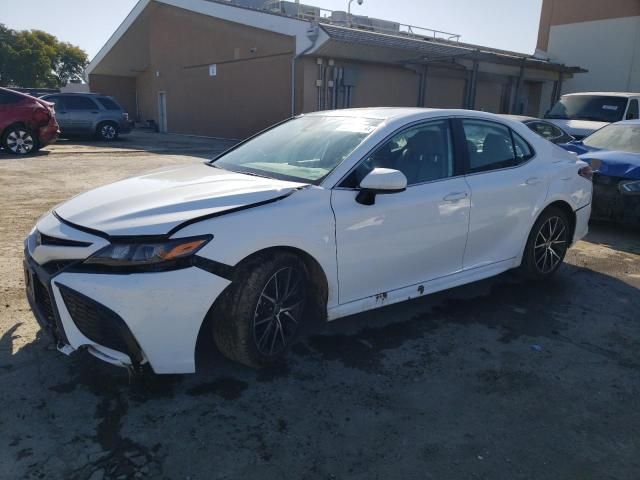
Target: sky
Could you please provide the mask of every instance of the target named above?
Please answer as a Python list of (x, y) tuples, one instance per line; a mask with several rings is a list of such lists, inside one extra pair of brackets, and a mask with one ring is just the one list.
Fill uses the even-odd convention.
[[(364, 0), (363, 6), (354, 1), (352, 5), (352, 13), (391, 20), (403, 23), (459, 34), (463, 42), (531, 54), (535, 51), (542, 0)], [(13, 29), (40, 29), (55, 35), (61, 40), (80, 46), (88, 53), (90, 59), (98, 52), (136, 3), (136, 0), (111, 0), (105, 3), (92, 0), (56, 0), (53, 9), (49, 0), (19, 0), (20, 8), (7, 8), (9, 3), (13, 4), (16, 0), (0, 0), (0, 22)], [(301, 2), (332, 10), (347, 10), (347, 0), (305, 0)]]

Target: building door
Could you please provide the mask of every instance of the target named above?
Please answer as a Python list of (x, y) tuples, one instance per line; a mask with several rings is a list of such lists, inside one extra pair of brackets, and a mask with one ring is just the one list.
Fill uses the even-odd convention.
[(166, 92), (158, 92), (158, 127), (160, 132), (167, 133), (167, 123), (166, 100)]

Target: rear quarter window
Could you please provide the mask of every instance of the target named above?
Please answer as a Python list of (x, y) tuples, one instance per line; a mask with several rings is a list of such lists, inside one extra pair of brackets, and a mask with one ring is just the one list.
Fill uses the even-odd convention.
[(8, 105), (17, 103), (25, 99), (26, 97), (7, 91), (0, 91), (0, 105)]
[(122, 110), (122, 108), (113, 100), (109, 98), (103, 97), (98, 97), (97, 100), (106, 110)]

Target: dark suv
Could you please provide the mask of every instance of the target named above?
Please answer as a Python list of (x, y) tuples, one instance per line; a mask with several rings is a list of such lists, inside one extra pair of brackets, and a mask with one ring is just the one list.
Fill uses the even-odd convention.
[(129, 133), (131, 129), (128, 115), (113, 97), (98, 94), (80, 93), (62, 93), (42, 96), (42, 99), (55, 104), (56, 114), (59, 125), (63, 135), (96, 135), (99, 139), (108, 141), (116, 139), (119, 134)]
[(0, 145), (8, 151), (15, 154), (24, 155), (31, 153), (55, 141), (59, 132), (54, 109), (52, 103), (21, 93), (0, 87)]

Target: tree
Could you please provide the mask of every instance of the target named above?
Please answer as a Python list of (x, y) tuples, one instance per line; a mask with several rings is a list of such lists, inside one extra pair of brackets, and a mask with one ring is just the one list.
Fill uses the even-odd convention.
[(29, 30), (17, 31), (9, 29), (4, 25), (0, 23), (0, 86), (8, 86), (45, 88), (59, 87), (65, 85), (69, 80), (81, 78), (83, 71), (87, 64), (87, 55), (82, 49), (69, 43), (61, 42), (54, 36), (40, 30)]

